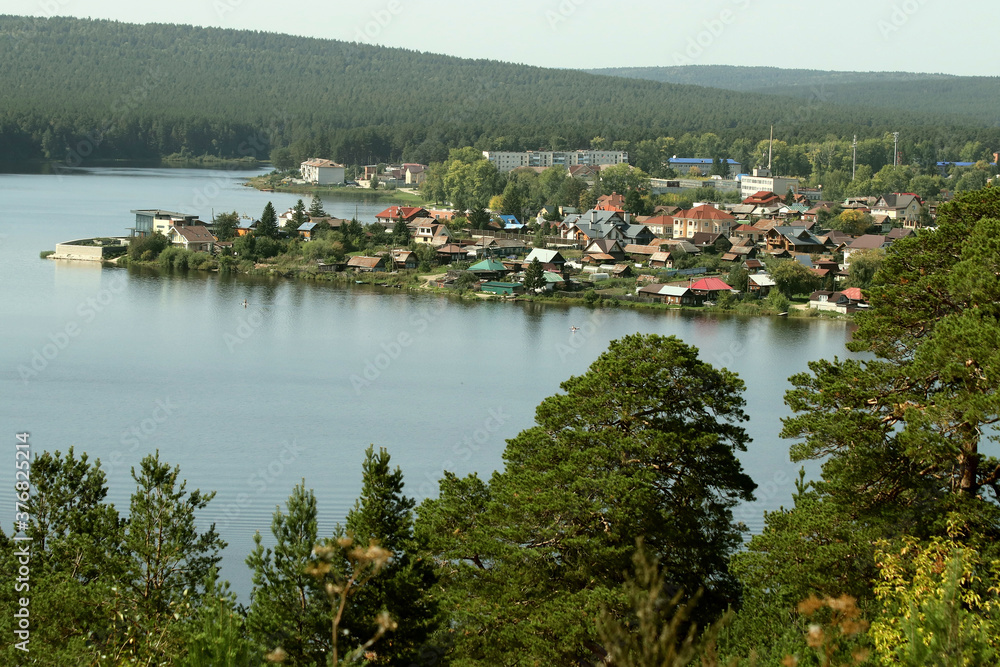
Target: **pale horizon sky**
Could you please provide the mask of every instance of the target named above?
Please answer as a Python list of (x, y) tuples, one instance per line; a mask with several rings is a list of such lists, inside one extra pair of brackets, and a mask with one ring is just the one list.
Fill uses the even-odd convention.
[(422, 51), (559, 68), (628, 67), (719, 64), (848, 71), (906, 71), (978, 76), (998, 76), (1000, 69), (995, 57), (1000, 39), (1000, 14), (994, 1), (978, 0), (948, 4), (933, 0), (842, 0), (836, 3), (807, 3), (788, 0), (705, 0), (699, 3), (656, 3), (645, 0), (616, 4), (591, 0), (508, 0), (503, 3), (474, 3), (451, 0), (362, 0), (339, 6), (307, 0), (280, 5), (262, 0), (174, 0), (160, 4), (118, 0), (0, 0), (0, 13), (36, 16), (64, 15), (139, 23), (161, 22), (257, 30), (407, 48)]

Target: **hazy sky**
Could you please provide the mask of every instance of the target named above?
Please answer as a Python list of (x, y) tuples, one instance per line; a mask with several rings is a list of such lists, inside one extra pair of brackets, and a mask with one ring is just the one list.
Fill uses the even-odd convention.
[(67, 15), (143, 23), (161, 22), (250, 29), (387, 45), (447, 54), (565, 68), (691, 64), (759, 65), (832, 70), (894, 70), (994, 76), (1000, 74), (997, 56), (1000, 39), (1000, 7), (995, 0), (843, 0), (820, 2), (781, 0), (703, 0), (699, 2), (612, 2), (593, 0), (505, 0), (501, 2), (458, 2), (454, 0), (377, 0), (276, 2), (265, 0), (0, 0), (0, 13), (40, 16)]

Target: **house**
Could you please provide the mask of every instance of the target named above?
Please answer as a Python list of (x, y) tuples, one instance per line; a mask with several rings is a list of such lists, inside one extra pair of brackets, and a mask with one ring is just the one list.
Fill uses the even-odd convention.
[(188, 214), (156, 209), (130, 210), (136, 217), (135, 227), (130, 229), (132, 235), (141, 237), (150, 235), (156, 232), (167, 235), (170, 229), (176, 225), (191, 225), (198, 224), (198, 214)]
[(375, 216), (376, 221), (385, 225), (393, 225), (401, 216), (404, 222), (409, 223), (419, 217), (433, 218), (424, 207), (411, 207), (391, 206)]
[(524, 286), (519, 283), (513, 283), (494, 281), (490, 281), (480, 284), (480, 291), (483, 292), (507, 296), (510, 296), (524, 292)]
[(469, 271), (480, 277), (490, 280), (501, 278), (509, 273), (504, 264), (496, 260), (488, 258), (470, 266)]
[(440, 260), (448, 263), (465, 260), (467, 257), (467, 251), (465, 247), (454, 243), (448, 243), (437, 247), (437, 255)]
[(373, 257), (363, 256), (354, 256), (349, 258), (347, 264), (347, 268), (356, 272), (365, 272), (386, 271), (386, 256)]
[(762, 274), (751, 274), (748, 281), (747, 292), (765, 297), (769, 294), (771, 290), (776, 284), (774, 280), (769, 274), (764, 273)]
[(479, 238), (476, 242), (474, 246), (466, 246), (467, 254), (476, 257), (482, 256), (487, 257), (509, 257), (526, 253), (528, 249), (525, 242), (511, 239), (498, 239), (484, 236)]
[(561, 274), (549, 271), (545, 271), (543, 274), (543, 280), (545, 281), (544, 290), (551, 292), (557, 289), (563, 289), (566, 287), (567, 281)]
[(651, 216), (642, 222), (652, 233), (659, 237), (666, 238), (671, 238), (673, 233), (673, 216), (665, 214)]
[(626, 243), (639, 244), (650, 244), (658, 237), (645, 224), (632, 224), (627, 226), (624, 230), (625, 239)]
[(534, 248), (522, 263), (525, 269), (537, 258), (544, 270), (563, 273), (566, 261), (558, 251), (546, 249)]
[(404, 181), (406, 185), (413, 187), (422, 184), (426, 179), (427, 165), (417, 164), (404, 164)]
[(173, 244), (183, 246), (185, 249), (196, 252), (212, 252), (216, 239), (208, 230), (204, 225), (184, 225), (170, 228), (166, 238)]
[(674, 215), (674, 224), (673, 239), (690, 239), (695, 233), (702, 232), (718, 233), (728, 237), (731, 230), (735, 225), (735, 219), (731, 214), (706, 204), (691, 209), (680, 211)]
[(746, 241), (752, 244), (759, 242), (765, 235), (765, 231), (752, 225), (742, 224), (732, 230), (731, 237), (742, 241)]
[(689, 306), (698, 305), (701, 301), (692, 293), (691, 289), (685, 286), (653, 283), (643, 286), (637, 290), (637, 294), (642, 300), (662, 303), (670, 305), (678, 305)]
[(784, 198), (776, 193), (769, 191), (759, 191), (744, 199), (742, 203), (745, 205), (752, 205), (756, 207), (777, 205), (784, 204)]
[(733, 246), (721, 256), (721, 260), (733, 262), (750, 260), (757, 258), (758, 250), (755, 245), (751, 245), (740, 243)]
[(923, 203), (919, 196), (913, 193), (894, 193), (881, 195), (872, 206), (871, 211), (873, 217), (883, 215), (894, 221), (902, 221), (906, 227), (915, 228)]
[(596, 239), (586, 246), (584, 253), (585, 257), (589, 255), (602, 261), (615, 260), (621, 260), (625, 258), (625, 253), (621, 244), (617, 240), (609, 239)]
[[(434, 223), (432, 224), (422, 223), (417, 226), (412, 238), (415, 243), (425, 243), (437, 246), (447, 244), (451, 238), (452, 234), (445, 225)], [(427, 218), (429, 221), (434, 219)]]
[(500, 220), (503, 229), (508, 230), (518, 231), (524, 228), (524, 225), (513, 215), (502, 214), (498, 216)]
[(634, 261), (639, 262), (647, 261), (653, 254), (663, 251), (660, 245), (649, 245), (629, 244), (624, 247), (625, 254)]
[(599, 197), (594, 208), (599, 211), (612, 211), (621, 213), (625, 212), (624, 208), (625, 202), (624, 196), (621, 195), (614, 191), (611, 195), (603, 195)]
[(748, 271), (756, 271), (761, 270), (765, 268), (764, 264), (760, 260), (754, 259), (749, 259), (744, 261), (742, 265), (743, 268)]
[(803, 227), (785, 226), (776, 226), (767, 232), (765, 236), (768, 251), (784, 250), (790, 253), (802, 253), (807, 254), (824, 252), (826, 248), (819, 238)]
[(568, 216), (564, 219), (560, 234), (562, 238), (586, 242), (598, 239), (612, 239), (626, 242), (626, 231), (631, 224), (630, 216), (616, 211), (601, 211), (594, 208), (582, 214), (576, 214)]
[(851, 255), (860, 251), (877, 250), (881, 250), (889, 247), (892, 243), (893, 239), (887, 236), (881, 235), (866, 234), (853, 240), (844, 250), (844, 266), (845, 270), (849, 269)]
[(652, 268), (674, 269), (674, 261), (673, 254), (667, 250), (666, 252), (660, 251), (652, 254), (649, 258), (649, 266)]
[(311, 240), (318, 226), (318, 223), (312, 222), (307, 222), (300, 225), (296, 230), (299, 236), (307, 240)]
[(692, 284), (690, 288), (693, 294), (707, 298), (715, 298), (719, 293), (732, 291), (731, 287), (719, 278), (712, 277), (710, 278), (704, 278)]
[(238, 223), (235, 231), (237, 236), (244, 236), (254, 231), (259, 221), (257, 220), (243, 219), (241, 218)]
[(832, 311), (844, 314), (868, 307), (867, 301), (862, 294), (860, 288), (851, 288), (840, 292), (832, 292), (824, 290), (813, 292), (810, 296), (809, 307), (823, 311)]
[(320, 185), (341, 184), (345, 183), (345, 166), (325, 159), (316, 158), (313, 158), (301, 163), (299, 170), (303, 179), (307, 182)]
[(416, 269), (418, 266), (418, 261), (415, 253), (408, 250), (393, 250), (392, 252), (394, 265), (396, 269)]
[(713, 249), (722, 252), (727, 252), (733, 245), (722, 233), (698, 232), (691, 236), (689, 240), (694, 246), (700, 250)]

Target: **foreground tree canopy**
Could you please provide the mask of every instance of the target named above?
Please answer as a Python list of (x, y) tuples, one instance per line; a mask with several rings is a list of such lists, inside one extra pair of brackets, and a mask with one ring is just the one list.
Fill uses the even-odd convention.
[[(867, 292), (873, 309), (858, 316), (851, 349), (870, 354), (867, 358), (812, 362), (810, 372), (794, 376), (786, 401), (796, 414), (786, 420), (782, 435), (797, 440), (790, 450), (793, 460), (823, 460), (822, 479), (798, 487), (794, 509), (768, 514), (766, 531), (752, 540), (748, 551), (736, 557), (733, 568), (748, 590), (743, 613), (737, 617), (738, 644), (745, 651), (753, 636), (771, 635), (797, 641), (794, 604), (810, 595), (853, 595), (870, 616), (883, 618), (881, 627), (894, 626), (894, 614), (911, 615), (902, 599), (929, 604), (944, 626), (969, 612), (995, 630), (999, 627), (995, 609), (957, 600), (988, 600), (999, 592), (996, 571), (1000, 533), (1000, 461), (983, 453), (984, 442), (997, 440), (993, 426), (1000, 418), (1000, 241), (1000, 190), (993, 188), (967, 194), (940, 208), (937, 228), (893, 245)], [(947, 582), (943, 564), (936, 572), (935, 592), (902, 590), (920, 570), (920, 554), (928, 549), (953, 558), (959, 571), (979, 562), (979, 573)], [(941, 627), (925, 633), (926, 645), (944, 641), (958, 657), (978, 655), (983, 648), (966, 636), (964, 644)], [(876, 599), (890, 573), (897, 589)], [(782, 648), (779, 641), (754, 647), (761, 653)], [(940, 664), (991, 664), (972, 661)]]
[(490, 664), (534, 663), (558, 664), (595, 658), (595, 621), (605, 605), (624, 613), (623, 581), (640, 536), (664, 565), (668, 587), (692, 593), (703, 587), (708, 593), (700, 609), (707, 618), (737, 599), (735, 584), (726, 571), (727, 556), (740, 544), (740, 529), (732, 522), (731, 509), (738, 501), (752, 500), (755, 486), (734, 456), (749, 442), (743, 427), (743, 383), (733, 374), (699, 361), (696, 350), (673, 337), (631, 335), (613, 343), (585, 374), (562, 383), (564, 393), (545, 399), (536, 411), (536, 425), (509, 441), (504, 457), (507, 466), (487, 483), (474, 475), (460, 479), (449, 473), (442, 482), (440, 498), (420, 505), (418, 526), (436, 557), (446, 564), (442, 576), (453, 610), (458, 657)]

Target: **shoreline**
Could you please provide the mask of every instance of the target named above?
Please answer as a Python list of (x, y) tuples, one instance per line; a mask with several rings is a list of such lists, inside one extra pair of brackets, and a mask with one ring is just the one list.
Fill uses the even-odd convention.
[[(599, 296), (596, 301), (590, 302), (583, 296), (568, 296), (566, 292), (549, 295), (530, 295), (522, 294), (511, 297), (483, 293), (470, 290), (454, 290), (430, 286), (429, 275), (417, 272), (373, 273), (324, 272), (307, 268), (281, 269), (277, 267), (261, 267), (248, 271), (191, 268), (180, 270), (164, 268), (155, 261), (147, 262), (129, 260), (123, 267), (116, 258), (100, 262), (109, 268), (151, 272), (158, 276), (167, 273), (173, 275), (194, 272), (205, 276), (213, 274), (255, 279), (279, 279), (319, 283), (340, 287), (361, 286), (426, 294), (434, 294), (464, 302), (527, 303), (567, 307), (579, 306), (591, 309), (623, 309), (657, 311), (672, 311), (735, 316), (745, 318), (817, 319), (853, 322), (851, 315), (811, 309), (795, 302), (784, 314), (771, 312), (742, 313), (734, 309), (723, 309), (713, 306), (681, 306), (629, 299), (618, 296)], [(44, 258), (65, 261), (81, 261), (70, 258), (49, 256)]]

